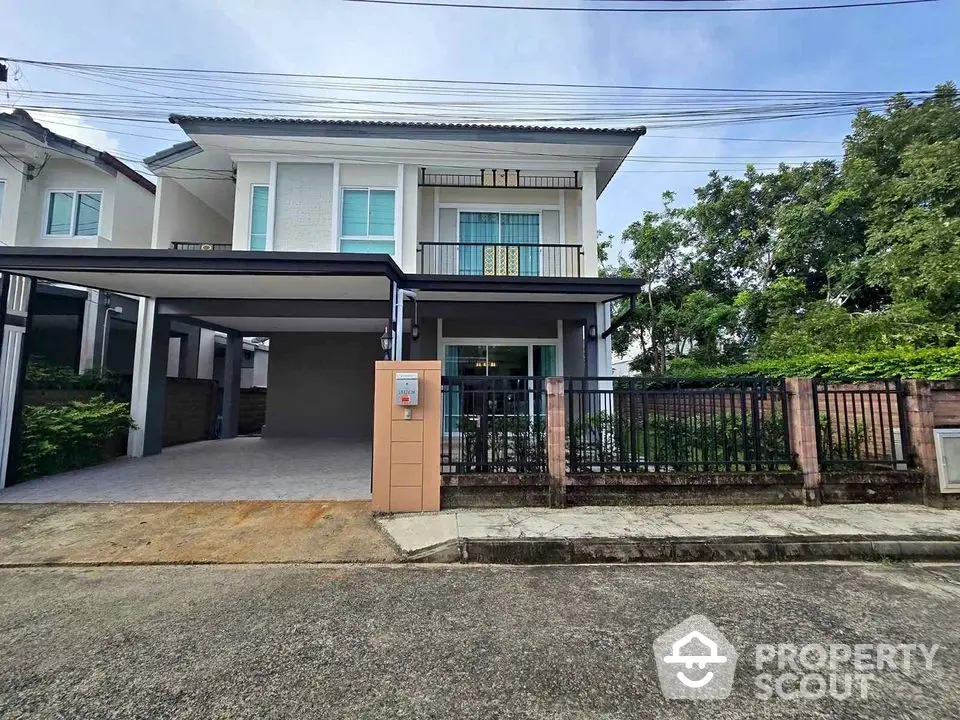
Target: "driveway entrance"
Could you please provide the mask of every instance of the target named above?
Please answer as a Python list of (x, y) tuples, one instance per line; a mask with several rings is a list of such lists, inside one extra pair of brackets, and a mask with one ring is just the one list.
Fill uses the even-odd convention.
[(160, 502), (252, 500), (338, 500), (369, 499), (372, 449), (369, 441), (334, 439), (241, 437), (232, 439), (200, 442), (167, 448), (160, 454), (141, 458), (124, 457), (99, 466), (28, 481), (0, 490), (0, 503), (63, 502)]

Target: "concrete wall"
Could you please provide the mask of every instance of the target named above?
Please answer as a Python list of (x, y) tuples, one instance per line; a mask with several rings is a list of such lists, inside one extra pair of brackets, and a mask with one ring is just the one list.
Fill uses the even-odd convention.
[(153, 228), (152, 243), (153, 248), (170, 248), (173, 241), (190, 242), (230, 243), (232, 239), (232, 229), (230, 220), (222, 216), (180, 185), (175, 179), (160, 177), (158, 187), (157, 210)]
[(112, 234), (112, 248), (150, 248), (151, 244), (156, 196), (122, 174), (116, 176), (113, 229)]
[(18, 218), (24, 184), (24, 178), (22, 174), (25, 170), (24, 166), (20, 161), (10, 160), (14, 167), (7, 163), (0, 163), (0, 180), (3, 184), (2, 199), (0, 206), (0, 242), (4, 245), (14, 245), (18, 231)]
[(280, 163), (278, 167), (274, 222), (274, 250), (285, 251), (328, 251), (334, 249), (331, 236), (332, 226), (332, 205), (335, 195), (333, 187), (333, 164), (307, 163)]
[(382, 357), (378, 333), (284, 333), (271, 336), (265, 436), (370, 438), (372, 434), (374, 375), (374, 363)]

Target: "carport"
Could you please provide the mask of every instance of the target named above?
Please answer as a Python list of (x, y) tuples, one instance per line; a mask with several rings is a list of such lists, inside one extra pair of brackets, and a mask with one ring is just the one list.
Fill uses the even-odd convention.
[[(393, 315), (402, 313), (398, 269), (389, 256), (300, 253), (130, 251), (6, 248), (0, 265), (6, 277), (61, 282), (141, 297), (130, 412), (137, 426), (129, 433), (128, 456), (96, 467), (33, 481), (0, 493), (0, 501), (118, 501), (266, 499), (353, 499), (369, 497), (372, 445), (373, 364), (385, 355), (380, 343), (385, 327), (402, 328)], [(170, 324), (175, 322), (216, 330), (226, 334), (221, 439), (161, 449)], [(251, 336), (265, 336), (271, 339), (271, 363), (263, 438), (237, 438), (242, 339)], [(7, 318), (29, 334), (30, 314), (25, 319)], [(11, 411), (11, 445), (15, 445), (17, 411)], [(401, 332), (394, 331), (390, 355), (399, 351)], [(15, 369), (22, 357), (13, 357), (9, 344), (7, 366)], [(4, 386), (20, 392), (14, 376)], [(13, 466), (7, 485), (16, 480)]]

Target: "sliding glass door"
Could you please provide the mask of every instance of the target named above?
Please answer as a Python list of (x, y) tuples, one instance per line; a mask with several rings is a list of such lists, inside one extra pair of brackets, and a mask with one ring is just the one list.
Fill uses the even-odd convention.
[(540, 276), (540, 215), (535, 213), (466, 212), (459, 212), (459, 275), (499, 275)]

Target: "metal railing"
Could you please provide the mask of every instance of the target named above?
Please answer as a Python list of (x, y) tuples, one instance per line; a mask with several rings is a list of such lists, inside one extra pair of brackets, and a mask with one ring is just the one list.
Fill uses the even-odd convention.
[(712, 380), (639, 378), (567, 378), (565, 384), (568, 449), (568, 468), (571, 473), (618, 473), (692, 471), (737, 472), (791, 469), (794, 463), (788, 433), (786, 388), (783, 379), (753, 378)]
[(418, 247), (419, 272), (425, 274), (518, 277), (580, 277), (582, 269), (583, 246), (579, 245), (555, 244), (467, 243), (451, 242), (423, 242)]
[(877, 380), (861, 383), (832, 383), (826, 380), (818, 379), (813, 381), (813, 400), (816, 419), (816, 439), (821, 468), (882, 467), (906, 470), (906, 419), (903, 386), (899, 380)]
[(232, 250), (232, 243), (191, 242), (173, 241), (171, 244), (172, 249), (179, 250), (223, 251), (227, 251)]
[(448, 474), (545, 473), (547, 469), (545, 424), (545, 378), (524, 376), (496, 377), (444, 376), (441, 382), (442, 411), (441, 472)]
[(523, 174), (516, 170), (482, 170), (478, 173), (445, 173), (427, 172), (421, 167), (419, 185), (426, 187), (460, 187), (526, 189), (581, 189), (580, 172), (564, 175), (535, 175)]

